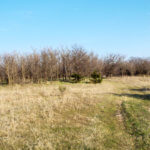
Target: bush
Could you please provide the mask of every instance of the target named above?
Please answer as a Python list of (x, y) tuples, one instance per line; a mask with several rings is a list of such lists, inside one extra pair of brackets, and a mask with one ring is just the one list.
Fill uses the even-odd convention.
[(62, 96), (66, 90), (66, 87), (64, 86), (59, 86), (59, 90), (61, 94)]
[(91, 74), (91, 79), (92, 77), (91, 81), (94, 83), (101, 83), (102, 81), (102, 79), (101, 74), (95, 71)]
[(75, 73), (70, 76), (72, 77), (74, 82), (79, 82), (84, 78), (80, 75)]

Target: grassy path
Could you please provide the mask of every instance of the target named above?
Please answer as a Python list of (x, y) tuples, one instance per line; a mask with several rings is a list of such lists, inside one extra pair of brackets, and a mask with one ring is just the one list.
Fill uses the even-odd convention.
[(117, 96), (121, 99), (122, 99), (121, 109), (122, 111), (123, 120), (126, 132), (130, 134), (132, 137), (134, 144), (133, 149), (138, 150), (149, 150), (150, 148), (150, 103), (150, 88), (149, 79), (145, 78), (143, 78), (138, 79), (139, 83), (134, 82), (135, 78), (132, 82), (134, 84), (129, 83), (128, 79), (127, 82), (127, 83), (122, 82), (121, 91), (115, 94), (115, 96)]

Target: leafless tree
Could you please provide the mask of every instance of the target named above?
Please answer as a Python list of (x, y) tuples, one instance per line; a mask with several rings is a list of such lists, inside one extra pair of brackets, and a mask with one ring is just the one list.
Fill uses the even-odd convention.
[(17, 53), (7, 54), (0, 57), (0, 83), (6, 83), (10, 84), (17, 83), (33, 82), (37, 83), (41, 81), (49, 81), (62, 79), (66, 80), (70, 80), (70, 79), (73, 74), (77, 74), (83, 77), (90, 77), (93, 72), (98, 72), (107, 77), (113, 76), (136, 75), (150, 75), (150, 58), (140, 58), (132, 57), (129, 59), (125, 59), (125, 57), (120, 55), (112, 54), (108, 55), (108, 56), (103, 58), (99, 58), (98, 56), (93, 53), (88, 53), (84, 48), (77, 46), (73, 46), (72, 48), (68, 48), (59, 50), (54, 50), (49, 48), (43, 49), (40, 53), (34, 52), (30, 54), (26, 55), (18, 55)]

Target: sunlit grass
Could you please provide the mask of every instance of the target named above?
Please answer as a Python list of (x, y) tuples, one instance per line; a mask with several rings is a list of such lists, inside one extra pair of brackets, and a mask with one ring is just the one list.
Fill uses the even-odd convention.
[[(17, 149), (85, 149), (118, 149), (122, 150), (133, 149), (148, 149), (148, 145), (149, 139), (148, 137), (149, 133), (150, 109), (149, 111), (150, 101), (143, 95), (148, 95), (150, 91), (146, 90), (145, 91), (135, 90), (137, 89), (150, 88), (150, 79), (147, 77), (125, 77), (121, 78), (114, 78), (106, 79), (100, 84), (91, 84), (79, 83), (75, 84), (55, 82), (42, 84), (33, 84), (9, 86), (0, 86), (0, 149), (6, 150)], [(146, 138), (139, 138), (133, 129), (136, 129), (136, 123), (138, 131), (142, 132)], [(133, 128), (133, 124), (135, 124), (135, 128)], [(139, 97), (133, 97), (139, 95)]]

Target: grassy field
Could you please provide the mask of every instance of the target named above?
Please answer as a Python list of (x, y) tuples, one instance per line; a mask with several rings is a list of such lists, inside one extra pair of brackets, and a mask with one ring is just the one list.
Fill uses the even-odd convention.
[(125, 150), (150, 150), (150, 77), (124, 77), (122, 78), (116, 78), (106, 79), (100, 84), (90, 84), (80, 83), (76, 84), (55, 82), (44, 84), (5, 86), (0, 86), (0, 150), (16, 150), (21, 149), (28, 150), (32, 149), (39, 150), (70, 150)]

